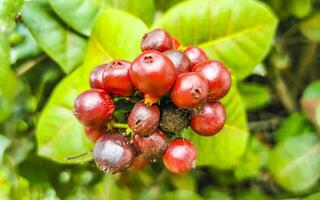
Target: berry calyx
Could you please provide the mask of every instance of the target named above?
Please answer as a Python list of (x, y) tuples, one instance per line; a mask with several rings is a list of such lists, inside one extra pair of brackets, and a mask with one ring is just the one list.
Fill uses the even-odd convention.
[(191, 62), (189, 58), (182, 52), (178, 50), (169, 50), (164, 52), (164, 54), (171, 60), (175, 67), (177, 71), (177, 75), (179, 75), (183, 73), (190, 72), (191, 70)]
[(156, 131), (149, 135), (144, 137), (145, 136), (135, 135), (133, 140), (133, 144), (136, 150), (141, 153), (142, 156), (146, 159), (151, 160), (155, 160), (160, 157), (162, 156), (166, 149), (168, 144), (168, 138), (161, 130), (157, 129)]
[(113, 101), (110, 95), (103, 90), (99, 89), (92, 89), (86, 91), (82, 93), (76, 98), (74, 106), (74, 110), (73, 112), (74, 114), (80, 122), (81, 123), (85, 126), (90, 127), (100, 127), (102, 126), (112, 118), (112, 115), (115, 109), (115, 106)]
[(191, 46), (184, 50), (184, 53), (187, 55), (191, 62), (191, 67), (193, 67), (203, 61), (208, 60), (208, 58), (205, 52), (201, 49), (200, 48)]
[(155, 50), (161, 52), (163, 52), (167, 50), (172, 49), (173, 45), (172, 44), (172, 39), (170, 35), (165, 31), (162, 29), (156, 29), (148, 33), (146, 33), (142, 39), (141, 44), (141, 50), (144, 51), (151, 50)]
[(89, 127), (85, 127), (84, 129), (87, 136), (92, 142), (96, 142), (103, 134), (104, 136), (104, 132), (102, 128), (95, 128)]
[(153, 102), (160, 97), (165, 95), (169, 92), (173, 85), (176, 78), (176, 70), (173, 64), (169, 58), (161, 53), (160, 52), (151, 50), (152, 51), (146, 51), (139, 55), (133, 62), (129, 71), (130, 77), (135, 87), (145, 94), (146, 100), (148, 97), (152, 97), (152, 102)]
[(114, 174), (125, 171), (129, 167), (133, 161), (134, 157), (134, 153), (133, 149), (126, 138), (121, 135), (117, 133), (118, 134), (105, 134), (97, 140), (93, 151), (93, 155), (95, 162), (99, 169), (105, 172), (110, 174)]
[(104, 65), (103, 64), (104, 68), (102, 76), (103, 88), (104, 89), (110, 93), (113, 94), (121, 96), (131, 96), (135, 90), (130, 78), (129, 73), (129, 68), (131, 67), (131, 63), (127, 61), (121, 60), (116, 60)]
[(196, 149), (194, 145), (189, 140), (185, 139), (175, 139), (169, 144), (165, 153), (163, 157), (163, 162), (167, 169), (171, 172), (176, 174), (180, 174), (188, 172), (194, 168), (195, 168), (196, 164)]
[(200, 63), (194, 67), (193, 67), (192, 71), (197, 72), (204, 78), (208, 80), (209, 86), (208, 102), (213, 102), (220, 99), (226, 95), (230, 89), (231, 85), (231, 76), (229, 71), (221, 62), (217, 61), (209, 61), (209, 60)]
[(92, 71), (89, 77), (89, 80), (91, 88), (102, 89), (103, 89), (102, 75), (104, 70), (104, 66), (102, 65), (95, 67)]
[(225, 121), (225, 109), (223, 105), (219, 102), (215, 102), (213, 103), (208, 103), (204, 105), (195, 113), (191, 116), (191, 128), (198, 134), (204, 136), (211, 136), (217, 133), (223, 128)]
[(160, 126), (161, 130), (166, 131), (164, 132), (174, 133), (174, 134), (179, 132), (180, 131), (184, 128), (188, 126), (189, 122), (189, 114), (185, 110), (179, 109), (173, 105), (165, 107), (162, 111), (162, 114), (160, 122)]
[(208, 95), (208, 81), (206, 80), (196, 72), (187, 72), (189, 73), (180, 74), (176, 80), (176, 81), (171, 93), (171, 97), (172, 101), (177, 107), (187, 109), (191, 109), (205, 102)]
[(140, 102), (135, 105), (130, 114), (128, 118), (128, 125), (131, 130), (136, 134), (138, 134), (144, 136), (151, 134), (156, 130), (159, 124), (160, 116), (160, 111), (158, 107), (159, 106), (153, 105), (149, 106), (145, 104), (143, 103), (145, 102)]

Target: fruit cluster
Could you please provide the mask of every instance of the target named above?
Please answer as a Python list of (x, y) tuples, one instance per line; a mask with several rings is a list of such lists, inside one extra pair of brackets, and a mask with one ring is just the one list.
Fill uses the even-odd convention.
[[(209, 60), (204, 51), (199, 48), (191, 46), (182, 51), (178, 50), (180, 45), (178, 41), (162, 29), (156, 29), (144, 35), (141, 44), (142, 53), (131, 62), (122, 60), (115, 60), (109, 63), (98, 66), (92, 72), (90, 76), (90, 84), (92, 89), (86, 91), (79, 95), (75, 101), (74, 113), (77, 118), (85, 127), (85, 131), (88, 137), (96, 142), (93, 152), (94, 159), (98, 167), (105, 172), (115, 174), (130, 168), (137, 169), (149, 161), (154, 161), (162, 157), (163, 162), (167, 169), (176, 174), (188, 172), (195, 167), (196, 157), (196, 147), (187, 139), (175, 137), (178, 132), (189, 125), (198, 134), (204, 136), (211, 136), (217, 133), (223, 128), (225, 121), (225, 108), (218, 100), (227, 94), (231, 85), (231, 78), (229, 70), (219, 61)], [(127, 124), (120, 124), (113, 115), (117, 108), (116, 104), (120, 99), (125, 100), (129, 104), (134, 102), (133, 107), (127, 117)]]

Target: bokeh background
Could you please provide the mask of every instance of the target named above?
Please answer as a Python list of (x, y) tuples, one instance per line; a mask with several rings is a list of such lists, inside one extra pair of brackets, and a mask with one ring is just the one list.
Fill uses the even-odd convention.
[[(320, 0), (193, 0), (189, 1), (169, 0), (35, 0), (0, 0), (0, 199), (121, 199), (156, 200), (160, 199), (209, 200), (234, 200), (295, 199), (320, 200), (320, 140), (319, 136), (320, 118)], [(104, 174), (97, 169), (89, 153), (76, 159), (66, 160), (69, 156), (75, 156), (89, 152), (93, 145), (86, 137), (81, 126), (72, 115), (73, 101), (80, 92), (88, 88), (88, 74), (96, 65), (115, 59), (133, 60), (139, 53), (139, 43), (142, 35), (155, 27), (162, 27), (179, 40), (183, 47), (193, 44), (204, 49), (211, 59), (219, 59), (231, 68), (233, 79), (232, 91), (222, 100), (226, 106), (228, 118), (225, 128), (216, 136), (209, 138), (198, 137), (187, 128), (178, 134), (192, 139), (198, 150), (198, 167), (190, 173), (178, 176), (170, 174), (163, 166), (161, 162), (153, 163), (138, 171), (130, 170), (125, 173), (113, 176)], [(116, 114), (121, 118), (126, 113), (125, 109)]]

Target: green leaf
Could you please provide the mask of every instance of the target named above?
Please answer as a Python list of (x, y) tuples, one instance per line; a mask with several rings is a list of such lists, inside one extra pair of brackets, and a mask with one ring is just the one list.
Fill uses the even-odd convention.
[(320, 151), (320, 142), (317, 136), (308, 134), (308, 135), (297, 136), (291, 137), (283, 141), (277, 145), (272, 151), (270, 155), (269, 168), (277, 183), (289, 191), (298, 192), (306, 191), (310, 188), (316, 183), (320, 176), (320, 159), (319, 155)]
[(51, 9), (47, 1), (41, 0), (35, 0), (26, 2), (22, 10), (22, 15), (25, 23), (36, 40), (38, 44), (52, 59), (60, 65), (64, 72), (69, 73), (77, 66), (81, 63), (84, 55), (84, 51), (86, 46), (86, 39), (71, 30), (59, 21)]
[(192, 140), (192, 143), (196, 145), (198, 154), (197, 155), (197, 165), (212, 165), (218, 168), (228, 169), (234, 166), (239, 160), (245, 151), (248, 138), (249, 134), (247, 128), (246, 115), (243, 103), (241, 98), (238, 92), (235, 84), (233, 84), (230, 91), (227, 96), (223, 98), (222, 102), (226, 108), (226, 123), (223, 129), (216, 135), (209, 137), (200, 136), (193, 132), (191, 128), (185, 129), (181, 132), (181, 135), (188, 138)]
[(162, 200), (182, 200), (180, 199), (187, 200), (203, 200), (203, 198), (196, 193), (191, 191), (185, 190), (176, 190), (174, 191), (165, 193), (165, 194), (162, 195), (157, 199)]
[(183, 46), (190, 45), (196, 45), (204, 49), (210, 58), (223, 61), (226, 65), (232, 69), (232, 72), (237, 78), (242, 79), (251, 73), (254, 67), (262, 61), (269, 51), (274, 34), (276, 30), (277, 20), (271, 10), (265, 5), (258, 1), (246, 0), (194, 0), (181, 3), (169, 10), (160, 20), (155, 26), (164, 28), (177, 38), (181, 42)]
[(127, 0), (75, 0), (71, 1), (59, 0), (50, 0), (50, 4), (59, 17), (60, 17), (69, 25), (77, 31), (85, 35), (89, 36), (96, 19), (99, 15), (102, 10), (108, 6), (112, 6), (119, 9), (127, 11), (143, 20), (148, 24), (152, 23), (155, 12), (155, 8), (153, 0), (141, 0), (137, 1)]
[(317, 42), (320, 42), (320, 12), (317, 12), (312, 16), (305, 20), (301, 22), (300, 27), (300, 29), (304, 36), (308, 38), (309, 40)]
[(6, 83), (4, 84), (0, 84), (0, 122), (4, 121), (11, 113), (12, 112), (15, 105), (15, 99), (21, 89), (21, 86), (14, 72), (11, 70), (10, 65), (10, 50), (9, 43), (6, 36), (5, 35), (0, 33), (0, 79), (1, 83)]
[(287, 3), (289, 3), (289, 10), (292, 14), (293, 15), (299, 18), (302, 18), (308, 15), (312, 10), (312, 0), (291, 0)]
[(1, 165), (3, 160), (3, 156), (6, 149), (10, 144), (11, 143), (10, 139), (9, 139), (6, 137), (2, 135), (0, 135), (0, 167)]
[[(89, 42), (84, 65), (79, 68), (70, 75), (65, 78), (55, 89), (39, 120), (36, 133), (38, 144), (38, 154), (61, 163), (71, 163), (80, 162), (83, 160), (65, 160), (66, 157), (78, 155), (90, 151), (92, 147), (92, 143), (86, 138), (81, 125), (72, 114), (73, 104), (76, 97), (83, 91), (89, 88), (88, 79), (90, 71), (97, 65), (115, 59), (125, 59), (130, 60), (140, 53), (139, 44), (142, 36), (148, 30), (142, 21), (124, 12), (113, 9), (109, 9), (101, 14), (98, 19)], [(106, 29), (106, 24), (109, 28)]]
[(303, 93), (300, 103), (301, 103), (303, 110), (306, 115), (314, 124), (319, 130), (320, 128), (320, 80), (317, 80), (308, 85), (308, 86)]
[(320, 192), (313, 194), (308, 196), (302, 199), (305, 200), (319, 200), (320, 198)]
[[(271, 100), (271, 96), (269, 90), (267, 86), (261, 84), (253, 83), (240, 82), (238, 85), (238, 88), (241, 95), (244, 100), (245, 105), (247, 110), (255, 110), (260, 109), (267, 105), (270, 101)], [(254, 102), (253, 100), (254, 98)]]
[(7, 33), (13, 30), (15, 25), (15, 20), (16, 16), (20, 10), (23, 4), (24, 0), (0, 0), (0, 34), (1, 32), (5, 32)]

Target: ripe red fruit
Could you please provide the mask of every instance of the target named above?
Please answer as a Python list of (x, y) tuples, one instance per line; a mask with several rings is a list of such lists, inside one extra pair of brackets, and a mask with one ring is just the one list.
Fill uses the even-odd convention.
[(154, 160), (162, 156), (166, 149), (168, 144), (168, 137), (159, 129), (156, 130), (156, 131), (149, 135), (144, 137), (139, 135), (135, 135), (133, 140), (133, 144), (136, 150), (141, 153), (142, 156), (146, 159), (150, 160)]
[(105, 92), (104, 90), (98, 89), (92, 89), (86, 91), (82, 93), (76, 98), (74, 106), (74, 110), (73, 113), (82, 124), (89, 127), (100, 127), (102, 126), (112, 118), (112, 115), (115, 109), (115, 106), (113, 101), (110, 95)]
[(173, 85), (176, 78), (176, 70), (173, 64), (169, 58), (161, 53), (156, 51), (145, 51), (134, 60), (129, 71), (130, 76), (133, 83), (139, 90), (145, 94), (145, 100), (146, 102), (150, 101), (154, 103), (158, 100), (158, 98), (167, 94), (170, 90)]
[(209, 86), (208, 102), (213, 102), (225, 96), (228, 92), (231, 86), (231, 76), (229, 71), (221, 62), (215, 61), (209, 61), (209, 60), (200, 63), (194, 67), (193, 67), (192, 71), (197, 72), (204, 78), (208, 80)]
[(209, 136), (213, 135), (217, 133), (223, 128), (225, 121), (225, 109), (223, 105), (219, 102), (214, 102), (216, 103), (209, 103), (205, 104), (202, 108), (192, 115), (191, 120), (191, 127), (194, 131), (200, 135), (205, 136)]
[(196, 149), (194, 145), (188, 140), (184, 139), (175, 139), (169, 144), (165, 153), (163, 157), (163, 162), (167, 169), (171, 172), (177, 174), (185, 173), (189, 171), (195, 167), (196, 163)]
[(160, 115), (160, 111), (158, 107), (155, 105), (147, 106), (149, 105), (144, 104), (144, 102), (140, 102), (135, 105), (130, 114), (128, 118), (128, 125), (132, 130), (135, 134), (139, 134), (143, 136), (149, 135), (150, 134), (154, 132), (157, 128), (159, 124)]
[(104, 136), (104, 132), (102, 128), (96, 128), (88, 127), (83, 128), (85, 129), (85, 132), (87, 136), (91, 141), (96, 142), (103, 134)]
[(177, 71), (177, 75), (188, 72), (192, 71), (191, 70), (191, 62), (189, 58), (182, 52), (178, 50), (169, 50), (164, 52), (164, 54), (171, 60), (175, 67)]
[(173, 37), (171, 37), (172, 41), (173, 50), (174, 49), (178, 49), (180, 45), (179, 41), (175, 38)]
[(93, 156), (97, 166), (99, 167), (99, 169), (107, 173), (112, 174), (122, 172), (130, 166), (133, 161), (134, 157), (134, 153), (133, 149), (126, 138), (119, 134), (105, 134), (98, 139), (95, 145), (93, 152)]
[(149, 160), (146, 160), (141, 154), (137, 156), (136, 156), (133, 161), (129, 169), (129, 170), (134, 171), (139, 171), (146, 167), (149, 163), (150, 164)]
[(102, 65), (100, 66), (98, 66), (94, 68), (90, 75), (89, 80), (91, 88), (102, 89), (103, 89), (102, 76), (104, 70), (104, 66)]
[(186, 49), (185, 49), (184, 53), (187, 55), (191, 62), (191, 67), (192, 67), (203, 61), (207, 60), (208, 58), (205, 52), (201, 49), (200, 48), (191, 46)]
[(103, 85), (103, 89), (104, 89), (110, 93), (122, 96), (130, 96), (132, 95), (134, 91), (134, 87), (131, 81), (129, 74), (129, 68), (131, 67), (131, 63), (127, 61), (121, 60), (116, 60), (102, 66), (104, 67), (104, 68), (102, 76)]
[(161, 52), (163, 52), (167, 50), (172, 49), (172, 41), (171, 37), (167, 32), (162, 29), (156, 29), (144, 35), (141, 42), (141, 50), (144, 51), (151, 50), (155, 50)]
[(191, 109), (205, 102), (206, 99), (208, 94), (208, 82), (196, 72), (190, 72), (179, 75), (176, 81), (171, 93), (171, 97), (172, 101), (177, 107), (187, 109)]

